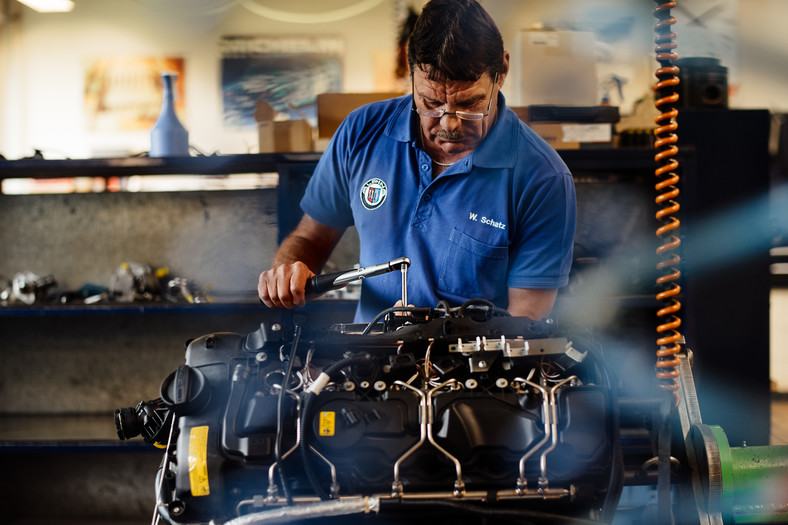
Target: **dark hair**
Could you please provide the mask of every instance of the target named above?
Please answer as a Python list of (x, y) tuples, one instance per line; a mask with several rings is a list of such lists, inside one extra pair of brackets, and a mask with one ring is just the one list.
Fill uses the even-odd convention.
[(476, 0), (431, 0), (424, 7), (416, 22), (408, 43), (408, 61), (412, 75), (415, 67), (429, 66), (429, 79), (435, 80), (440, 78), (459, 81), (477, 81), (486, 71), (493, 77), (499, 73), (503, 63), (503, 40), (499, 30), (490, 16)]

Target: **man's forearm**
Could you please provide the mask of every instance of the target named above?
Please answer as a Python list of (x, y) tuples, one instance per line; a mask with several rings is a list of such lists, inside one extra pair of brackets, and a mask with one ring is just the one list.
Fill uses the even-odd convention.
[(277, 250), (273, 258), (272, 267), (288, 264), (292, 264), (298, 261), (303, 262), (313, 273), (319, 273), (328, 258), (342, 235), (343, 230), (324, 225), (316, 221), (307, 215), (304, 215), (294, 231), (288, 235)]
[(274, 255), (272, 263), (272, 267), (287, 264), (291, 264), (297, 261), (300, 261), (307, 265), (313, 272), (319, 273), (328, 257), (322, 254), (318, 253), (318, 247), (311, 241), (294, 233), (288, 236), (282, 243)]
[(509, 288), (509, 302), (508, 311), (514, 316), (525, 316), (535, 320), (540, 320), (548, 316), (551, 312), (554, 305), (557, 294), (557, 289), (531, 289)]

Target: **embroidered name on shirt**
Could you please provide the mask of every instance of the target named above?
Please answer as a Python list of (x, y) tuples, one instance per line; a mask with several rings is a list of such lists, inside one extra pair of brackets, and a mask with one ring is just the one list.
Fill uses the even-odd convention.
[(482, 223), (502, 230), (506, 230), (506, 224), (483, 216), (479, 220), (478, 214), (474, 213), (470, 213), (470, 220)]

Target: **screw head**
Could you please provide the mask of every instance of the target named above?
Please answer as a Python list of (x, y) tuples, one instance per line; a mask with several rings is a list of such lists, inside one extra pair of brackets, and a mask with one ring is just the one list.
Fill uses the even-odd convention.
[(178, 516), (184, 513), (185, 508), (182, 502), (178, 501), (172, 501), (169, 506), (169, 511), (171, 515)]

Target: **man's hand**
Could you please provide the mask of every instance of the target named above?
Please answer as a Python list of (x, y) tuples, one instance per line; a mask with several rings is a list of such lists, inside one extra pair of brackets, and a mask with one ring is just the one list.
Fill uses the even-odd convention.
[(342, 235), (344, 230), (323, 225), (305, 214), (296, 228), (282, 243), (274, 256), (272, 268), (261, 273), (258, 279), (258, 296), (265, 305), (271, 308), (291, 308), (304, 305), (306, 300), (305, 289), (307, 281), (316, 274), (310, 268), (319, 272), (328, 257)]
[[(395, 308), (402, 307), (403, 305), (402, 300), (400, 299), (396, 301), (397, 302), (393, 305)], [(402, 311), (393, 312), (395, 316), (399, 316), (406, 315), (407, 312)], [(414, 305), (409, 303), (408, 307), (414, 307)]]
[(277, 266), (261, 273), (258, 280), (258, 295), (262, 302), (270, 308), (291, 308), (304, 305), (306, 300), (305, 291), (306, 282), (315, 274), (303, 262), (297, 261), (296, 262)]

